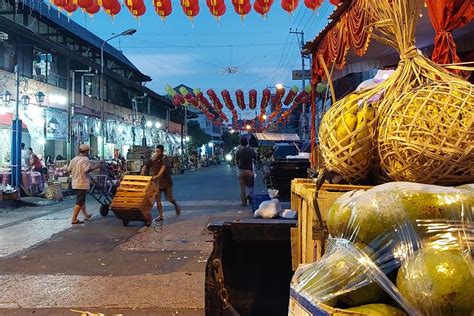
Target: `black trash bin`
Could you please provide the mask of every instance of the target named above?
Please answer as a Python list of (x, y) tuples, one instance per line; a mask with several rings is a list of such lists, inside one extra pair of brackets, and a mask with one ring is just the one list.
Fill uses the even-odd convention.
[(221, 260), (224, 276), (224, 285), (229, 295), (229, 302), (240, 315), (288, 315), (288, 310), (290, 283), (293, 274), (291, 260), (290, 228), (296, 226), (296, 220), (241, 219), (230, 222), (213, 222), (207, 228), (214, 233), (214, 241), (213, 250), (206, 266), (205, 304), (206, 316), (221, 316), (222, 304), (219, 294), (220, 287), (215, 277), (215, 269), (212, 263), (217, 259)]

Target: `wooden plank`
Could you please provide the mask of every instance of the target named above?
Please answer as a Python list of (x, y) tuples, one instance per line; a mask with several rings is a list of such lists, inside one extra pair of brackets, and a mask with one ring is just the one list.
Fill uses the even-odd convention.
[(146, 181), (151, 181), (152, 179), (152, 177), (150, 176), (144, 176), (130, 175), (126, 175), (125, 177), (124, 175), (124, 180), (129, 180)]
[(126, 181), (122, 181), (120, 184), (120, 186), (131, 187), (136, 187), (134, 186), (141, 187), (145, 187), (149, 185), (149, 183), (147, 182), (138, 182)]
[(144, 192), (133, 192), (121, 191), (117, 191), (115, 195), (115, 197), (143, 197), (143, 199), (146, 195), (146, 193)]
[(117, 192), (140, 192), (145, 193), (145, 190), (142, 188), (137, 188), (121, 187), (120, 186), (117, 188)]
[(296, 228), (292, 227), (291, 229), (290, 227), (291, 248), (292, 260), (292, 271), (296, 271), (300, 262), (300, 250), (299, 237), (298, 228)]

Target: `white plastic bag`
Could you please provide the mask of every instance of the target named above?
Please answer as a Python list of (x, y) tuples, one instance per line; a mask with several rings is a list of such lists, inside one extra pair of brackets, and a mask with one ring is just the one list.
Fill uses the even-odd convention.
[(271, 199), (272, 200), (265, 201), (261, 203), (259, 207), (254, 214), (254, 217), (271, 218), (277, 217), (278, 215), (281, 211), (281, 207), (280, 202), (276, 197), (278, 194), (278, 190), (273, 190), (269, 189), (268, 192)]

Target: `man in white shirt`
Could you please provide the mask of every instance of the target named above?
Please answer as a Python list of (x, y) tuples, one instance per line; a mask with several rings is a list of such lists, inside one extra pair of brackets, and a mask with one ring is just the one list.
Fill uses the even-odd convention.
[(26, 145), (23, 143), (21, 143), (21, 163), (22, 167), (26, 169), (29, 168), (29, 156), (27, 150), (25, 148)]
[(77, 218), (80, 212), (82, 211), (85, 220), (88, 220), (93, 216), (87, 212), (85, 204), (86, 200), (86, 196), (90, 188), (90, 182), (88, 174), (90, 172), (101, 167), (101, 163), (92, 166), (89, 159), (90, 146), (86, 144), (82, 144), (79, 148), (79, 155), (72, 159), (68, 167), (68, 171), (71, 177), (72, 183), (72, 187), (76, 193), (76, 203), (73, 211), (72, 224), (80, 224), (85, 223)]

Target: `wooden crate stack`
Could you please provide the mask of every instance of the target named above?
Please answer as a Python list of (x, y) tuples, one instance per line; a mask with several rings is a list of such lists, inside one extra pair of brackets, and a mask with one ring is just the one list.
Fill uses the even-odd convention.
[(293, 179), (291, 186), (292, 190), (291, 199), (291, 209), (298, 212), (298, 224), (297, 228), (293, 228), (291, 233), (292, 243), (292, 264), (294, 271), (302, 263), (310, 263), (319, 260), (324, 253), (325, 242), (328, 236), (326, 223), (329, 209), (340, 196), (349, 191), (356, 190), (366, 190), (372, 188), (368, 186), (328, 184), (323, 184), (319, 190), (313, 179)]
[(148, 215), (154, 203), (154, 200), (156, 189), (151, 176), (140, 176), (126, 175), (121, 182), (112, 201), (111, 208), (114, 212), (121, 211), (138, 211), (142, 213), (142, 215)]

